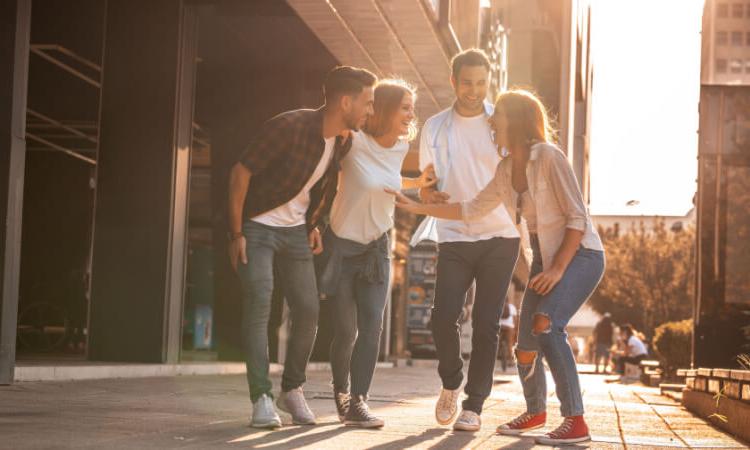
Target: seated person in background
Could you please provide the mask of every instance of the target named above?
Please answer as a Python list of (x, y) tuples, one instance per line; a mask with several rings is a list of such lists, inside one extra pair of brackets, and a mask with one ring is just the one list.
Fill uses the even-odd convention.
[(627, 324), (620, 327), (621, 338), (625, 343), (625, 352), (618, 355), (615, 358), (616, 371), (622, 375), (624, 372), (625, 363), (635, 364), (637, 365), (648, 356), (648, 352), (646, 346), (637, 334), (631, 325)]

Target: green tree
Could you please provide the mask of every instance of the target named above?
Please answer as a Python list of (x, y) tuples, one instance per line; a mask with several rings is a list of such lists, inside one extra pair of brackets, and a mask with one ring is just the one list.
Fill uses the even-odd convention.
[(650, 339), (656, 327), (667, 322), (692, 318), (695, 256), (695, 232), (692, 227), (675, 231), (668, 230), (662, 220), (658, 220), (650, 230), (643, 224), (623, 233), (618, 229), (600, 230), (607, 256), (607, 265), (604, 277), (589, 301), (591, 307), (599, 313), (610, 312), (616, 323), (630, 323)]

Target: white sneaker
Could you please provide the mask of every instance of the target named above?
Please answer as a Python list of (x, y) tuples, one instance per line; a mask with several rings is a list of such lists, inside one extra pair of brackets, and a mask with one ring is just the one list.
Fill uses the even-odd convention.
[(460, 388), (453, 390), (449, 390), (442, 388), (435, 410), (435, 416), (439, 425), (448, 425), (455, 419), (458, 412), (457, 404), (460, 393)]
[(250, 426), (257, 428), (276, 428), (281, 427), (282, 424), (279, 416), (274, 408), (272, 399), (266, 394), (262, 394), (253, 404), (253, 409), (251, 422)]
[(461, 413), (456, 421), (453, 426), (454, 430), (467, 431), (478, 431), (481, 427), (481, 419), (479, 415), (475, 412), (467, 410), (462, 410)]
[(276, 403), (277, 407), (282, 411), (291, 415), (293, 423), (296, 425), (316, 425), (316, 420), (315, 416), (309, 408), (306, 402), (302, 388), (298, 387), (287, 392), (281, 392)]

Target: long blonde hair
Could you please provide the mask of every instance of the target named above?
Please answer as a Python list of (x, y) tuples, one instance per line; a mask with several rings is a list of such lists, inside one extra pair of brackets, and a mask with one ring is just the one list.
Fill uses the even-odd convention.
[[(401, 79), (392, 78), (380, 80), (377, 84), (374, 91), (374, 114), (368, 118), (363, 130), (372, 137), (379, 137), (388, 133), (393, 125), (393, 119), (394, 115), (398, 110), (405, 95), (409, 93), (416, 102), (416, 89)], [(410, 124), (406, 139), (410, 141), (417, 136), (416, 117)]]
[(535, 94), (527, 90), (521, 89), (512, 89), (498, 94), (495, 105), (496, 109), (500, 108), (505, 114), (508, 124), (507, 133), (508, 147), (529, 147), (533, 141), (551, 142), (555, 141), (555, 132), (551, 125), (545, 106)]

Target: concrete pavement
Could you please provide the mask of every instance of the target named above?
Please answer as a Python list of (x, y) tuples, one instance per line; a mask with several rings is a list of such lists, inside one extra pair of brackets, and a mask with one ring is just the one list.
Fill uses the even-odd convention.
[[(496, 427), (525, 409), (517, 376), (498, 374), (493, 392), (485, 407), (482, 431), (475, 433), (456, 432), (436, 424), (433, 415), (435, 397), (440, 385), (434, 367), (401, 367), (377, 370), (371, 396), (370, 407), (387, 421), (382, 430), (362, 430), (343, 427), (338, 422), (329, 386), (329, 372), (310, 372), (305, 390), (312, 409), (318, 414), (319, 424), (315, 426), (288, 426), (276, 431), (257, 430), (247, 427), (250, 408), (244, 375), (233, 375), (20, 383), (0, 389), (0, 449), (90, 448), (123, 449), (218, 448), (236, 449), (253, 448), (276, 449), (301, 448), (328, 449), (390, 449), (413, 448), (447, 449), (470, 448), (538, 448), (530, 437), (504, 437), (494, 433)], [(742, 444), (690, 414), (678, 403), (658, 395), (658, 389), (605, 383), (605, 376), (582, 375), (584, 398), (593, 441), (578, 448), (747, 448)], [(560, 423), (559, 405), (550, 379), (549, 425), (544, 432)], [(276, 374), (273, 379), (278, 390), (278, 379)]]

